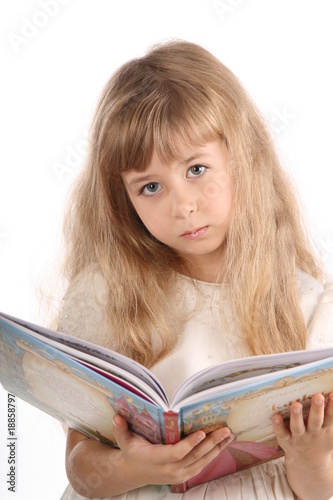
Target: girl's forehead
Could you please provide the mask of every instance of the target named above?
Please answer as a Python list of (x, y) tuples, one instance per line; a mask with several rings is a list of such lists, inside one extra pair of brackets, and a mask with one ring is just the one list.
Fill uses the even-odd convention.
[[(212, 140), (202, 140), (199, 142), (189, 142), (188, 140), (184, 140), (176, 136), (173, 145), (173, 149), (174, 155), (170, 158), (166, 158), (166, 160), (173, 160), (182, 163), (189, 163), (199, 157), (208, 153), (211, 145), (219, 139), (215, 138)], [(158, 148), (154, 147), (152, 152), (151, 161), (150, 163), (155, 160), (158, 159), (163, 163), (165, 159), (160, 154)]]
[(169, 141), (165, 142), (155, 143), (152, 147), (150, 156), (144, 168), (148, 168), (151, 164), (157, 161), (162, 164), (169, 164), (174, 162), (181, 163), (188, 163), (193, 160), (201, 154), (205, 153), (208, 145), (214, 141), (221, 139), (218, 136), (210, 134), (204, 135), (195, 139), (191, 133), (185, 135), (181, 135), (176, 132), (172, 132)]
[(202, 140), (198, 143), (195, 141), (191, 142), (188, 137), (181, 137), (177, 132), (172, 132), (168, 144), (155, 144), (152, 149), (151, 160), (158, 158), (161, 162), (170, 161), (180, 161), (184, 160), (190, 154), (193, 149), (197, 149), (200, 147), (204, 147), (206, 141)]

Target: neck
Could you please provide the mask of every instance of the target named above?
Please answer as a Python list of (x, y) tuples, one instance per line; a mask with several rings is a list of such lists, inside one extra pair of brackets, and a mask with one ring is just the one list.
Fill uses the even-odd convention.
[(185, 275), (193, 279), (206, 282), (213, 283), (223, 283), (225, 276), (225, 270), (223, 264), (223, 260), (221, 256), (217, 256), (205, 259), (199, 257), (194, 259), (192, 255), (190, 259), (183, 259), (183, 264), (181, 267), (180, 272)]

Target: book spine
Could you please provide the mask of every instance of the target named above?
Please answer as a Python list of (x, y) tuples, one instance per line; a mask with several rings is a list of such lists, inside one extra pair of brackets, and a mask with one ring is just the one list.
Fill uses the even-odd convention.
[[(180, 434), (178, 426), (178, 414), (174, 412), (164, 412), (164, 424), (165, 430), (166, 444), (174, 444), (180, 441)], [(179, 484), (175, 484), (171, 485), (171, 489), (172, 493), (184, 493), (187, 489), (187, 483), (181, 483)]]
[(185, 493), (188, 488), (187, 487), (187, 483), (185, 482), (186, 483), (175, 484), (171, 485), (171, 492), (174, 493)]
[(164, 412), (164, 426), (165, 432), (166, 444), (174, 444), (178, 442), (179, 442), (180, 438), (178, 426), (178, 414), (170, 411), (171, 412)]

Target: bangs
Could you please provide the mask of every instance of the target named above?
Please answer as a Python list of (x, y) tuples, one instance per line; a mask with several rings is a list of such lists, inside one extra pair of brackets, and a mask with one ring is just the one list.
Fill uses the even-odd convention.
[[(169, 82), (161, 81), (153, 89), (145, 87), (141, 93), (134, 96), (126, 105), (113, 123), (115, 130), (111, 147), (113, 155), (117, 152), (117, 157), (113, 157), (112, 164), (113, 173), (117, 175), (130, 170), (143, 171), (149, 165), (154, 148), (162, 162), (177, 161), (181, 160), (180, 143), (199, 146), (225, 136), (219, 120), (218, 106), (209, 99), (202, 89), (183, 85), (183, 88), (177, 88)], [(113, 170), (117, 168), (117, 173)]]

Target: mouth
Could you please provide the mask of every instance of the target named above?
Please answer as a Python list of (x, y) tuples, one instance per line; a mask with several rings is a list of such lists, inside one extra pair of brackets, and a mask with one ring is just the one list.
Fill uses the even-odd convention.
[(184, 233), (181, 235), (183, 238), (191, 240), (199, 238), (204, 235), (207, 231), (208, 230), (208, 226), (203, 226), (205, 227), (198, 228), (192, 231), (188, 231)]

